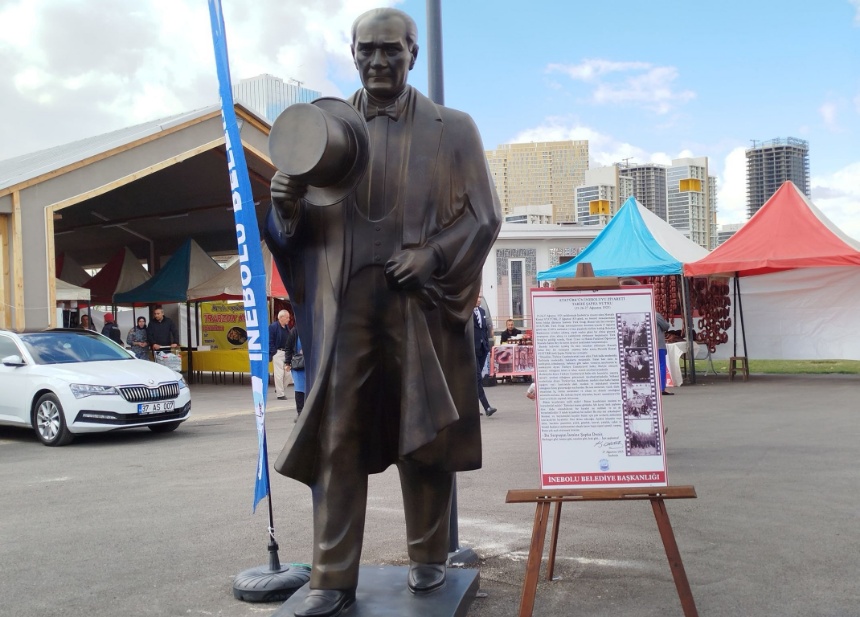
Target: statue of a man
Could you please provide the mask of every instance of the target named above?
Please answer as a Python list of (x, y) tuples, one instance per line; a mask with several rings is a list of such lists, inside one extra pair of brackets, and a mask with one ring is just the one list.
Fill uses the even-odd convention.
[(295, 613), (298, 617), (334, 616), (354, 602), (364, 530), (368, 475), (398, 465), (404, 502), (410, 566), (407, 584), (412, 593), (427, 593), (445, 584), (453, 474), (481, 466), (480, 420), (477, 400), (471, 315), (480, 287), (483, 264), (500, 228), (500, 209), (477, 127), (467, 114), (439, 106), (406, 84), (418, 52), (415, 21), (398, 9), (376, 9), (361, 15), (353, 25), (351, 50), (364, 87), (348, 100), (367, 119), (370, 146), (369, 165), (354, 191), (333, 206), (317, 207), (303, 199), (307, 186), (279, 171), (272, 180), (272, 206), (265, 235), (289, 293), (306, 359), (307, 387), (304, 411), (274, 466), (277, 471), (311, 486), (314, 512), (314, 552), (309, 594)]

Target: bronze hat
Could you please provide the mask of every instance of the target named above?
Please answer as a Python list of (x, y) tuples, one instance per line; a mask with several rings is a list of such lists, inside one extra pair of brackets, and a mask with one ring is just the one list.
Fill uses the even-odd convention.
[(369, 157), (369, 132), (365, 120), (354, 107), (342, 99), (331, 97), (321, 97), (310, 103), (297, 103), (288, 107), (276, 118), (268, 140), (270, 159), (278, 170), (307, 184), (306, 200), (313, 205), (326, 206), (340, 202), (353, 190), (367, 169)]

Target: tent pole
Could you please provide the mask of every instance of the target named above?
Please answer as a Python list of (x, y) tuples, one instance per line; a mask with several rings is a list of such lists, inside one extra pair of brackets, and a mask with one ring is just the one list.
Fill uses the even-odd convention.
[(200, 318), (200, 303), (198, 300), (195, 304), (195, 330), (196, 346), (199, 347), (201, 339), (201, 330), (202, 326)]
[(739, 284), (739, 276), (735, 278), (738, 307), (740, 315), (743, 346), (743, 356), (748, 359), (746, 339), (745, 336), (745, 331), (744, 318), (742, 304), (742, 295)]
[(191, 306), (189, 302), (186, 302), (186, 325), (187, 347), (188, 360), (187, 361), (187, 383), (192, 385), (194, 372), (193, 369), (192, 346), (191, 325)]
[(692, 332), (692, 305), (690, 289), (690, 279), (680, 274), (682, 286), (682, 300), (686, 330), (685, 336), (687, 343), (687, 350), (686, 352), (690, 369), (690, 384), (696, 384), (696, 372), (695, 363), (694, 344)]
[(737, 339), (738, 323), (737, 319), (738, 305), (738, 285), (737, 283), (738, 275), (737, 271), (735, 274), (733, 288), (734, 295), (733, 306), (733, 324), (734, 328), (733, 339), (733, 357), (737, 357)]

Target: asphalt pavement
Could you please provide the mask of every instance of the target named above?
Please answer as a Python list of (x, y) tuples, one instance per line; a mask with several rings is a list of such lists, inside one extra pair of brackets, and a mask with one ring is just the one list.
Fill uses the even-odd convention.
[[(193, 417), (174, 433), (159, 436), (143, 428), (82, 437), (66, 448), (44, 448), (29, 431), (0, 427), (0, 617), (269, 616), (279, 604), (246, 604), (232, 598), (232, 578), (246, 568), (267, 564), (266, 506), (251, 514), (257, 442), (249, 385), (243, 385), (192, 385)], [(699, 498), (665, 502), (700, 616), (852, 617), (860, 615), (860, 497), (856, 456), (860, 442), (860, 376), (752, 376), (749, 382), (731, 382), (723, 375), (681, 387), (664, 400), (670, 485), (694, 485)], [(596, 502), (564, 505), (555, 581), (540, 581), (534, 615), (545, 616), (681, 615), (681, 607), (648, 501), (620, 503)], [(481, 595), (472, 606), (470, 617), (516, 616), (535, 506), (504, 504), (507, 489), (539, 487), (535, 413), (521, 383), (486, 390), (498, 413), (483, 420), (484, 468), (458, 476), (460, 541), (480, 555)], [(406, 561), (402, 506), (396, 470), (372, 477), (362, 563), (403, 565)], [(311, 561), (311, 508), (308, 488), (273, 473), (272, 486), (275, 529), (283, 562)], [(292, 428), (295, 410), (290, 391), (290, 401), (271, 401), (267, 425), (272, 460)]]

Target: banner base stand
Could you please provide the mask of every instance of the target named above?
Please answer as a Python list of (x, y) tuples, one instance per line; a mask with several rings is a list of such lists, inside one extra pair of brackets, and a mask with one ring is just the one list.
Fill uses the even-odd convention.
[(282, 565), (278, 570), (273, 570), (268, 566), (262, 566), (251, 568), (240, 573), (234, 578), (233, 591), (234, 597), (245, 602), (269, 602), (284, 601), (288, 599), (300, 588), (307, 583), (310, 577), (310, 567), (303, 565), (292, 564)]
[(233, 592), (235, 598), (248, 602), (271, 602), (288, 600), (295, 592), (309, 581), (311, 568), (306, 564), (294, 564), (282, 565), (279, 560), (278, 553), (278, 545), (271, 537), (268, 548), (270, 555), (268, 566), (261, 566), (248, 569), (238, 574), (234, 579)]

